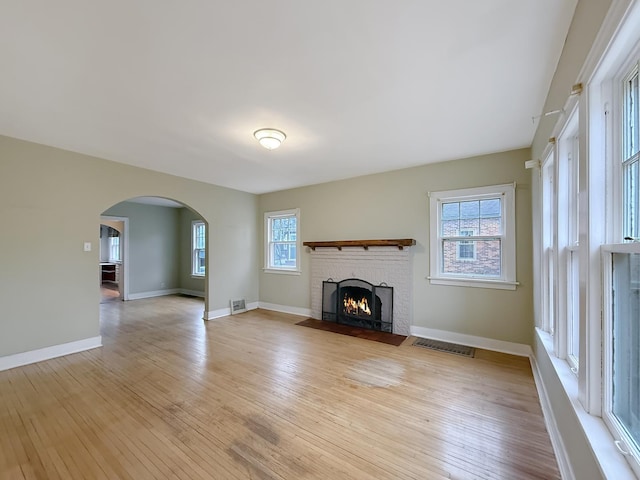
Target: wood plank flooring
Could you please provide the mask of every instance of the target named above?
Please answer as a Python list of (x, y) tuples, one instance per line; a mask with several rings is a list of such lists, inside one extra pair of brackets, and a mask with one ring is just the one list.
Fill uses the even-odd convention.
[(101, 305), (104, 347), (0, 373), (0, 478), (5, 479), (148, 479), (428, 479), (559, 479), (559, 474), (541, 412), (528, 359), (478, 350), (475, 358), (466, 358), (410, 346), (411, 338), (398, 347), (294, 325), (300, 317), (258, 310), (209, 322), (201, 321), (202, 300), (173, 296)]

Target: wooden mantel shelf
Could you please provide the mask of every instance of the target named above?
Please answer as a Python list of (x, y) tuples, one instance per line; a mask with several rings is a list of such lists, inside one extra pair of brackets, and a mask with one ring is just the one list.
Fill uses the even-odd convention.
[(397, 247), (400, 251), (405, 247), (416, 245), (415, 239), (381, 239), (379, 240), (355, 240), (333, 241), (307, 242), (303, 242), (303, 245), (309, 247), (315, 251), (316, 248), (336, 248), (341, 251), (343, 247), (363, 247), (366, 251), (370, 247)]

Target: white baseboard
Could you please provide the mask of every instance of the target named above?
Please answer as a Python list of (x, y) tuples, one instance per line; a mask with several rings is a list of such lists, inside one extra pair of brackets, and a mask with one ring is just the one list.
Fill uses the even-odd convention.
[[(231, 315), (231, 310), (229, 306), (224, 308), (206, 312), (204, 312), (203, 319), (206, 320), (213, 320)], [(254, 310), (260, 307), (258, 302), (252, 302), (246, 304), (247, 310)]]
[(205, 292), (186, 289), (180, 288), (175, 288), (171, 289), (167, 289), (152, 291), (129, 294), (129, 300), (135, 300), (170, 295), (181, 294), (193, 296), (203, 298), (205, 297)]
[(156, 297), (175, 294), (182, 293), (182, 289), (175, 288), (171, 289), (165, 289), (161, 290), (151, 291), (136, 293), (129, 293), (129, 300), (136, 300), (140, 299)]
[(558, 464), (559, 471), (563, 480), (575, 480), (569, 457), (560, 433), (557, 424), (553, 409), (536, 360), (534, 355), (530, 355), (530, 360), (535, 384), (537, 389), (546, 426)]
[(274, 311), (291, 314), (301, 316), (307, 317), (311, 317), (311, 309), (307, 308), (296, 307), (269, 303), (263, 302), (259, 302), (259, 308)]
[(469, 335), (417, 326), (411, 326), (411, 335), (415, 336), (465, 345), (488, 350), (526, 357), (531, 357), (532, 351), (529, 345), (503, 341), (488, 338)]
[(225, 308), (219, 309), (211, 311), (205, 311), (203, 316), (204, 320), (215, 320), (215, 319), (231, 315), (231, 311), (229, 306)]
[(0, 357), (0, 371), (6, 370), (38, 362), (95, 348), (102, 346), (102, 340), (101, 336), (97, 336), (80, 340), (26, 352)]
[(205, 292), (201, 291), (190, 290), (188, 289), (179, 288), (177, 293), (178, 293), (191, 296), (203, 298), (205, 297)]
[(259, 308), (259, 302), (252, 302), (246, 304), (247, 310), (254, 310)]

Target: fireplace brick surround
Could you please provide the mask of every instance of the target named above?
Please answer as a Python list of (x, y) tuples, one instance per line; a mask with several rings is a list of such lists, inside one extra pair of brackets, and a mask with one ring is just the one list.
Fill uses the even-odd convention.
[(404, 335), (410, 335), (410, 328), (413, 314), (412, 310), (413, 272), (412, 259), (413, 255), (410, 248), (403, 249), (383, 247), (370, 247), (366, 250), (356, 247), (347, 247), (340, 250), (329, 248), (319, 248), (315, 250), (309, 250), (311, 257), (311, 308), (312, 318), (321, 319), (322, 313), (322, 282), (330, 278), (337, 282), (349, 278), (359, 278), (376, 285), (383, 282), (394, 288), (393, 303), (393, 333)]

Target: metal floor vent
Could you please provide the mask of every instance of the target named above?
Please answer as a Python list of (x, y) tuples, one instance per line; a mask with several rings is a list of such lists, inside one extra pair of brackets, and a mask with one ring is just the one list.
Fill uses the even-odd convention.
[(417, 338), (412, 345), (458, 355), (469, 357), (474, 357), (476, 348), (467, 346), (430, 339), (422, 338)]
[(247, 312), (245, 299), (241, 299), (239, 300), (231, 300), (230, 303), (231, 314), (233, 315), (238, 313)]

